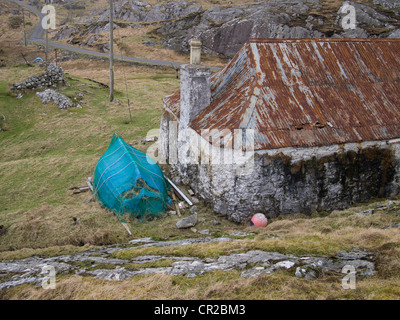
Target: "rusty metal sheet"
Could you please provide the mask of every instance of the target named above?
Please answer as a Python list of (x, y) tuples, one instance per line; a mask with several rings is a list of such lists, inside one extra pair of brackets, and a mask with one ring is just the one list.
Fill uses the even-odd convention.
[[(400, 39), (250, 39), (227, 66), (212, 76), (211, 81), (212, 103), (194, 119), (190, 126), (200, 134), (202, 129), (218, 130), (255, 129), (254, 141), (256, 150), (289, 147), (306, 147), (365, 141), (386, 140), (400, 137)], [(180, 103), (180, 91), (164, 98), (165, 108), (179, 119)]]

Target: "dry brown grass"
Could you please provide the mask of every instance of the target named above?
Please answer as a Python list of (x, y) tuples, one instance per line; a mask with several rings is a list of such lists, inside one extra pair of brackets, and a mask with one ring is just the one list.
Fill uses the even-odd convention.
[[(0, 66), (5, 65), (5, 66), (20, 63), (25, 63), (25, 60), (23, 56), (30, 62), (34, 59), (43, 53), (35, 46), (28, 45), (27, 47), (23, 47), (24, 37), (24, 31), (22, 23), (18, 28), (14, 29), (10, 27), (9, 19), (13, 17), (22, 17), (22, 10), (18, 16), (10, 13), (5, 13), (1, 14), (0, 25)], [(26, 27), (27, 36), (29, 35), (39, 21), (39, 18), (32, 14), (29, 17), (27, 11), (25, 11)], [(15, 10), (19, 8), (18, 6), (10, 2), (4, 1), (0, 1), (0, 9), (7, 12), (11, 9)]]
[(148, 276), (140, 276), (119, 282), (100, 280), (78, 276), (64, 276), (56, 282), (56, 290), (44, 290), (40, 288), (25, 285), (3, 292), (2, 299), (31, 300), (147, 300), (202, 300), (216, 299), (277, 300), (283, 299), (294, 300), (357, 299), (371, 300), (376, 299), (396, 299), (400, 296), (399, 277), (389, 280), (366, 279), (357, 281), (355, 290), (343, 290), (340, 280), (327, 277), (317, 281), (298, 279), (283, 272), (269, 275), (264, 275), (254, 278), (240, 278), (237, 271), (230, 272), (213, 272), (209, 274), (191, 279), (160, 274)]

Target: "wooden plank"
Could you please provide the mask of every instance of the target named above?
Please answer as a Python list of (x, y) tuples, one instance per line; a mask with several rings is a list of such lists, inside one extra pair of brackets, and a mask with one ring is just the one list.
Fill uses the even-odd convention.
[(93, 188), (91, 183), (89, 178), (87, 182), (87, 186), (93, 193)]
[(123, 222), (121, 222), (124, 227), (127, 231), (130, 236), (132, 236), (132, 234), (127, 224)]
[(74, 187), (69, 189), (72, 190), (73, 190), (73, 194), (78, 194), (80, 193), (89, 191), (89, 187), (85, 186), (86, 187)]
[(77, 186), (69, 188), (69, 190), (77, 190), (78, 188), (78, 190), (82, 189), (86, 189), (84, 188), (88, 189), (88, 186)]
[(178, 216), (181, 216), (181, 214), (179, 206), (174, 192), (173, 191), (172, 189), (172, 197), (175, 204), (176, 209)]
[(178, 200), (183, 201), (184, 201), (183, 197), (174, 189), (172, 189), (172, 194), (173, 192), (176, 196)]

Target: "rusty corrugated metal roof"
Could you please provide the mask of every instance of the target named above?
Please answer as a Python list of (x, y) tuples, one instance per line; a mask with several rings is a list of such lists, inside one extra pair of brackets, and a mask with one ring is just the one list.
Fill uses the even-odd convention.
[[(329, 145), (342, 143), (394, 139), (400, 137), (400, 39), (251, 39), (242, 48), (227, 66), (212, 76), (211, 83), (212, 103), (194, 119), (190, 126), (200, 134), (203, 129), (233, 130), (238, 129), (255, 129), (254, 141), (256, 150), (290, 147), (305, 147)], [(179, 91), (164, 99), (167, 111), (171, 111), (179, 120), (180, 96)]]

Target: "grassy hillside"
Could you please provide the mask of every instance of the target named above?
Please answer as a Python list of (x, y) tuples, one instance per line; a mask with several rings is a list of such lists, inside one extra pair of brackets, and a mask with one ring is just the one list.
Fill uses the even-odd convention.
[[(158, 127), (161, 113), (161, 98), (175, 90), (179, 84), (174, 70), (116, 65), (117, 98), (120, 102), (108, 103), (108, 90), (85, 78), (107, 83), (107, 63), (85, 60), (78, 60), (63, 63), (69, 85), (60, 91), (73, 99), (81, 93), (85, 102), (82, 109), (60, 110), (52, 105), (43, 105), (33, 92), (26, 92), (20, 100), (9, 89), (10, 83), (22, 80), (31, 74), (43, 72), (40, 68), (17, 64), (0, 69), (0, 113), (4, 115), (5, 121), (1, 120), (0, 149), (0, 223), (3, 227), (0, 236), (0, 260), (17, 259), (36, 255), (51, 256), (85, 250), (94, 246), (126, 242), (132, 239), (115, 216), (96, 202), (85, 203), (89, 193), (74, 195), (68, 188), (84, 184), (88, 176), (92, 176), (97, 160), (107, 148), (113, 133), (118, 132), (129, 144), (138, 141), (151, 129)], [(232, 231), (244, 231), (253, 233), (240, 242), (189, 245), (184, 247), (129, 249), (119, 252), (117, 258), (129, 259), (139, 255), (195, 256), (216, 258), (221, 255), (255, 249), (302, 255), (306, 254), (333, 255), (340, 250), (350, 250), (354, 247), (361, 247), (376, 253), (377, 274), (370, 278), (357, 281), (357, 290), (344, 290), (340, 284), (340, 275), (325, 274), (316, 280), (298, 279), (285, 270), (251, 279), (242, 279), (238, 270), (212, 272), (193, 279), (163, 275), (140, 276), (121, 282), (110, 282), (73, 275), (64, 275), (57, 279), (57, 290), (45, 291), (33, 286), (25, 285), (1, 291), (0, 297), (4, 299), (124, 299), (128, 298), (161, 299), (278, 299), (282, 298), (305, 299), (345, 298), (354, 299), (397, 299), (400, 295), (398, 284), (400, 279), (400, 236), (397, 228), (383, 228), (400, 222), (400, 217), (396, 210), (386, 209), (369, 216), (358, 216), (353, 213), (387, 203), (387, 198), (383, 200), (328, 214), (307, 216), (300, 214), (272, 219), (266, 228), (260, 229), (243, 224), (237, 225), (217, 216), (201, 204), (197, 230), (210, 229), (210, 236), (226, 236)], [(204, 236), (189, 230), (179, 230), (174, 226), (179, 217), (170, 216), (150, 222), (128, 221), (134, 238), (175, 239)], [(131, 101), (133, 118), (130, 123), (127, 107), (127, 93)], [(135, 145), (144, 151), (149, 145)], [(279, 234), (281, 237), (271, 239), (269, 234)], [(124, 90), (127, 77), (128, 93)], [(73, 217), (78, 218), (78, 223), (74, 224)], [(220, 224), (215, 225), (215, 218)]]
[[(81, 98), (82, 109), (59, 110), (56, 106), (42, 104), (33, 92), (25, 92), (20, 100), (10, 89), (10, 84), (21, 81), (31, 75), (43, 72), (38, 66), (29, 67), (18, 53), (22, 51), (31, 62), (36, 56), (43, 56), (43, 51), (33, 46), (23, 47), (18, 42), (21, 38), (21, 28), (18, 33), (1, 35), (0, 58), (6, 63), (0, 69), (0, 260), (19, 259), (34, 256), (53, 256), (86, 250), (92, 247), (117, 243), (125, 243), (133, 238), (148, 237), (166, 240), (205, 236), (190, 230), (178, 230), (175, 225), (179, 217), (171, 216), (149, 222), (128, 221), (133, 236), (129, 237), (126, 231), (115, 216), (96, 202), (85, 203), (90, 193), (73, 195), (70, 187), (84, 185), (88, 176), (92, 176), (96, 163), (108, 146), (115, 131), (127, 141), (143, 151), (150, 145), (143, 145), (138, 141), (150, 130), (159, 127), (163, 97), (180, 87), (174, 70), (131, 66), (119, 63), (115, 65), (116, 97), (120, 102), (108, 103), (108, 90), (87, 78), (108, 84), (108, 62), (79, 59), (60, 63), (66, 73), (68, 85), (59, 91), (72, 98)], [(212, 272), (193, 278), (158, 275), (139, 276), (122, 282), (111, 282), (73, 274), (62, 275), (57, 279), (57, 290), (45, 290), (33, 285), (24, 285), (0, 291), (0, 299), (400, 299), (400, 229), (385, 227), (400, 223), (399, 208), (378, 210), (371, 216), (359, 216), (354, 213), (388, 203), (388, 198), (347, 209), (324, 214), (282, 216), (271, 220), (266, 228), (261, 229), (232, 223), (218, 216), (201, 204), (197, 230), (209, 229), (211, 237), (227, 236), (232, 230), (252, 233), (242, 241), (156, 248), (127, 249), (119, 252), (115, 257), (128, 259), (143, 254), (162, 254), (168, 256), (193, 256), (217, 258), (222, 255), (256, 249), (301, 255), (305, 254), (334, 255), (340, 250), (350, 250), (354, 247), (360, 247), (376, 253), (376, 274), (368, 279), (357, 280), (357, 290), (344, 290), (341, 286), (341, 274), (323, 274), (316, 280), (299, 279), (285, 270), (248, 279), (241, 278), (238, 270)], [(133, 118), (130, 122), (127, 102), (130, 98)], [(400, 204), (400, 198), (393, 198), (396, 203)], [(281, 235), (272, 239), (269, 234)]]
[[(153, 70), (150, 77), (146, 76), (147, 69), (127, 68), (128, 87), (130, 91), (132, 121), (130, 121), (126, 95), (121, 90), (125, 85), (120, 78), (125, 76), (117, 71), (117, 85), (116, 97), (120, 102), (108, 103), (108, 89), (80, 77), (67, 75), (69, 86), (60, 91), (73, 99), (83, 94), (82, 109), (74, 108), (64, 111), (52, 105), (43, 105), (33, 92), (26, 92), (21, 99), (17, 99), (9, 89), (10, 83), (20, 81), (29, 75), (44, 72), (37, 67), (29, 67), (25, 65), (17, 65), (0, 69), (0, 113), (4, 115), (5, 121), (0, 122), (2, 130), (0, 137), (0, 217), (1, 224), (8, 228), (7, 233), (0, 238), (0, 250), (12, 250), (24, 247), (42, 247), (52, 245), (75, 244), (100, 244), (114, 242), (125, 235), (125, 231), (113, 215), (102, 209), (96, 203), (84, 204), (88, 194), (73, 196), (70, 187), (84, 185), (88, 176), (92, 176), (97, 161), (107, 148), (114, 132), (119, 133), (127, 142), (132, 143), (145, 136), (148, 131), (159, 126), (162, 105), (161, 98), (176, 88), (178, 83), (174, 71), (165, 71)], [(78, 68), (87, 68), (89, 61), (82, 61)], [(72, 217), (77, 217), (80, 222), (78, 226), (72, 224)], [(139, 143), (138, 148), (147, 148)], [(105, 66), (97, 63), (97, 68)], [(90, 69), (96, 68), (93, 63)], [(91, 76), (89, 71), (85, 77)]]

